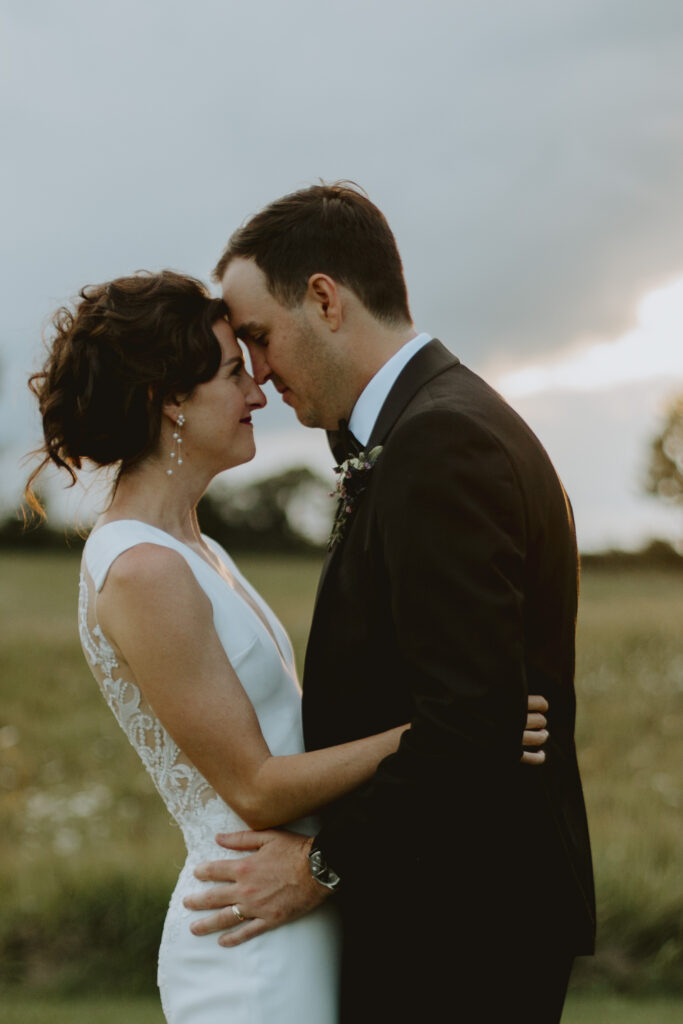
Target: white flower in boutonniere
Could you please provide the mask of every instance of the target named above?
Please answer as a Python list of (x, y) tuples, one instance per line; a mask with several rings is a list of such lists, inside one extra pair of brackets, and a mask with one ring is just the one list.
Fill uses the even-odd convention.
[(348, 459), (334, 469), (338, 476), (335, 492), (330, 495), (339, 498), (328, 546), (330, 550), (339, 542), (343, 535), (347, 522), (354, 510), (357, 501), (368, 485), (370, 473), (384, 446), (378, 445), (368, 452), (361, 451), (357, 456)]

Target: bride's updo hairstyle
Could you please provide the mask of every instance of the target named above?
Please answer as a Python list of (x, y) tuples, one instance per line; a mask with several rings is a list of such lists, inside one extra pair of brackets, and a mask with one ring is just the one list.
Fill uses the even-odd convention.
[(42, 518), (45, 513), (31, 487), (37, 476), (50, 462), (70, 473), (73, 485), (84, 458), (99, 467), (119, 465), (117, 477), (135, 466), (156, 450), (160, 434), (163, 403), (169, 399), (188, 397), (196, 386), (213, 378), (221, 364), (222, 352), (212, 327), (227, 311), (221, 299), (212, 299), (202, 282), (166, 269), (159, 273), (141, 272), (100, 285), (85, 286), (71, 308), (62, 307), (53, 315), (51, 337), (47, 338), (48, 355), (42, 370), (32, 375), (28, 385), (39, 401), (45, 444), (36, 452), (44, 457), (27, 482), (25, 494), (28, 505)]

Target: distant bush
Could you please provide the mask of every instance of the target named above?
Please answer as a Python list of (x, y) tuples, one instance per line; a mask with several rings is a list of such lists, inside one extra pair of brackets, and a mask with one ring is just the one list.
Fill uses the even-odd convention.
[(592, 569), (607, 569), (611, 570), (628, 569), (659, 569), (679, 571), (683, 570), (683, 556), (668, 542), (661, 540), (654, 540), (640, 550), (635, 552), (612, 549), (598, 553), (589, 553), (581, 555), (581, 562), (584, 567)]
[(168, 904), (168, 887), (165, 883), (156, 883), (147, 878), (137, 880), (133, 872), (102, 878), (82, 878), (54, 893), (53, 898), (39, 909), (29, 910), (7, 922), (10, 927), (0, 935), (0, 984), (70, 993), (121, 992), (140, 994), (154, 992), (158, 950), (163, 922)]
[[(128, 873), (102, 878), (86, 878), (58, 893), (46, 906), (12, 917), (4, 934), (0, 932), (0, 986), (66, 994), (123, 993), (141, 995), (155, 992), (158, 948), (169, 895), (168, 883)], [(636, 994), (683, 991), (683, 907), (659, 905), (648, 906), (628, 892), (628, 886), (610, 885), (610, 893), (602, 892), (603, 915), (600, 924), (598, 952), (594, 958), (579, 958), (573, 975), (577, 987), (597, 987)]]
[(9, 513), (0, 522), (0, 549), (62, 550), (66, 547), (79, 550), (84, 542), (84, 537), (71, 526), (54, 527), (51, 522), (38, 520), (23, 502), (16, 510)]

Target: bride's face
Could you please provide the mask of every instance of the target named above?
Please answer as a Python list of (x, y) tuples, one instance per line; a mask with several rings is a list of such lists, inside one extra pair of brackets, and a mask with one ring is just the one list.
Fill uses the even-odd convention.
[(220, 320), (212, 327), (222, 349), (221, 364), (215, 376), (207, 382), (197, 385), (190, 398), (183, 401), (180, 408), (186, 420), (181, 430), (183, 457), (191, 465), (204, 468), (213, 474), (251, 460), (255, 453), (252, 413), (266, 404), (265, 395), (246, 370), (242, 351), (227, 321)]

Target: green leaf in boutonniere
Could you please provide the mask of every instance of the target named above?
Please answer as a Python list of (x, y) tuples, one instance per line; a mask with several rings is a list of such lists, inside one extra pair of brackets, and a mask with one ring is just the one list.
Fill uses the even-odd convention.
[(334, 469), (338, 476), (335, 492), (330, 495), (339, 498), (328, 546), (330, 550), (341, 540), (347, 523), (353, 512), (359, 498), (366, 488), (369, 481), (369, 475), (382, 450), (382, 446), (378, 445), (368, 452), (361, 451), (356, 457), (349, 458)]

